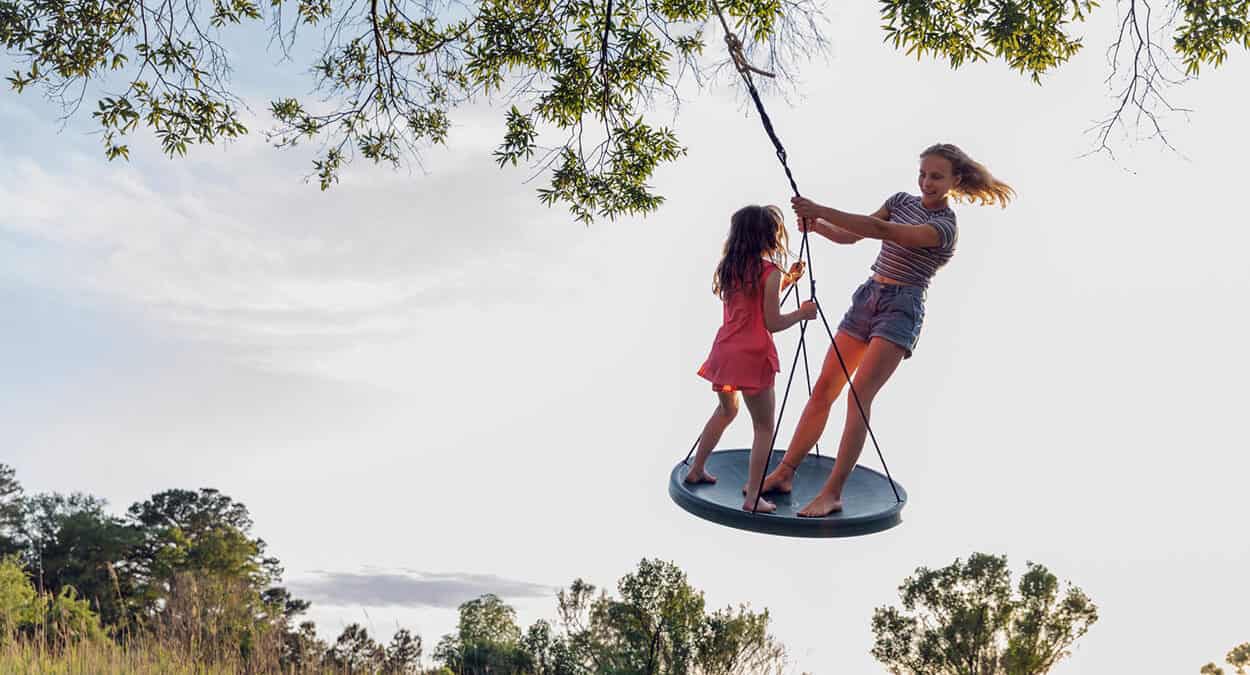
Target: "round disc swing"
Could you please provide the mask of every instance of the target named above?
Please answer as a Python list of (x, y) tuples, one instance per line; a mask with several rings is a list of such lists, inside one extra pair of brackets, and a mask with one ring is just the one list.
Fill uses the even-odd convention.
[[(816, 297), (814, 272), (807, 231), (802, 236), (799, 259), (805, 258), (810, 300), (816, 302), (818, 313), (846, 379), (851, 399), (858, 409), (885, 473), (856, 465), (843, 488), (844, 510), (819, 518), (800, 517), (798, 511), (816, 496), (834, 466), (834, 458), (821, 455), (818, 443), (815, 454), (804, 457), (795, 473), (792, 490), (789, 494), (769, 493), (777, 508), (772, 514), (743, 510), (741, 485), (745, 485), (750, 449), (715, 450), (708, 459), (707, 468), (721, 479), (716, 483), (689, 484), (685, 482), (690, 458), (699, 442), (698, 437), (685, 458), (670, 473), (669, 494), (677, 505), (698, 517), (729, 527), (769, 534), (802, 537), (838, 537), (862, 535), (886, 530), (901, 522), (901, 512), (907, 501), (906, 492), (891, 476), (822, 307)], [(719, 17), (734, 65), (743, 78), (795, 196), (801, 195), (787, 162), (786, 152), (776, 134), (751, 77), (752, 72), (769, 77), (773, 74), (752, 67), (746, 60), (740, 40), (731, 30), (716, 0), (709, 1)], [(811, 379), (806, 347), (807, 321), (800, 322), (800, 335), (777, 418), (765, 475), (782, 461), (785, 452), (774, 447), (801, 353), (803, 360), (809, 398), (811, 394)], [(802, 303), (794, 283), (780, 300), (783, 305), (793, 291), (796, 307)]]

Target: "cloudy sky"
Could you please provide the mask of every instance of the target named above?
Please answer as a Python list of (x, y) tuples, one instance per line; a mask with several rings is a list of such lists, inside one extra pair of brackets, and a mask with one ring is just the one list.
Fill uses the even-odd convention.
[[(1119, 145), (1117, 158), (1089, 156), (1088, 126), (1111, 109), (1102, 48), (1115, 21), (1114, 6), (1096, 12), (1085, 52), (1039, 87), (996, 63), (951, 70), (900, 55), (882, 43), (873, 6), (830, 10), (831, 58), (803, 66), (792, 103), (767, 101), (803, 193), (846, 210), (869, 212), (896, 190), (913, 190), (917, 151), (935, 141), (957, 142), (1020, 192), (1009, 209), (960, 207), (960, 252), (932, 285), (922, 344), (878, 399), (873, 421), (892, 470), (911, 495), (901, 527), (865, 538), (809, 541), (742, 533), (694, 519), (669, 501), (665, 483), (715, 402), (695, 371), (717, 328), (721, 309), (708, 288), (730, 213), (745, 203), (785, 203), (789, 189), (757, 120), (729, 81), (684, 103), (675, 126), (690, 155), (656, 177), (667, 204), (655, 216), (584, 226), (538, 202), (523, 170), (498, 170), (488, 154), (502, 134), (502, 112), (482, 106), (460, 112), (447, 147), (425, 153), (424, 168), (398, 172), (355, 165), (329, 193), (303, 182), (311, 157), (267, 148), (259, 135), (171, 162), (137, 138), (129, 165), (105, 162), (87, 116), (61, 124), (36, 96), (0, 96), (0, 461), (13, 465), (28, 491), (86, 491), (107, 498), (117, 511), (162, 489), (214, 487), (244, 503), (327, 636), (356, 620), (387, 636), (401, 624), (433, 643), (454, 625), (456, 604), (491, 591), (515, 604), (523, 622), (555, 616), (554, 590), (578, 577), (609, 588), (644, 556), (676, 561), (714, 607), (743, 602), (769, 608), (797, 672), (876, 672), (868, 618), (918, 565), (939, 566), (975, 551), (1006, 554), (1016, 571), (1035, 560), (1084, 589), (1100, 607), (1100, 620), (1056, 673), (1191, 672), (1246, 639), (1247, 471), (1243, 422), (1250, 232), (1239, 204), (1250, 145), (1243, 123), (1250, 66), (1243, 52), (1173, 94), (1195, 113), (1166, 119), (1174, 153), (1149, 140)], [(818, 242), (815, 259), (821, 297), (836, 319), (877, 251)], [(308, 87), (278, 67), (239, 68), (239, 85), (258, 111), (270, 95)], [(726, 433), (724, 447), (745, 447), (751, 435), (745, 417)], [(796, 334), (778, 335), (779, 351), (791, 355)]]

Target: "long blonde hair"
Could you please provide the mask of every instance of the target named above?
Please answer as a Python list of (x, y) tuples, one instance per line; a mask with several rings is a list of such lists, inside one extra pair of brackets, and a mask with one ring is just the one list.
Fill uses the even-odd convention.
[(950, 194), (960, 200), (987, 205), (997, 204), (1004, 207), (1016, 194), (1013, 188), (1004, 182), (994, 177), (985, 166), (969, 157), (964, 151), (955, 145), (942, 143), (930, 146), (921, 153), (920, 158), (936, 155), (945, 158), (951, 163), (953, 172), (959, 179), (958, 183), (950, 190)]

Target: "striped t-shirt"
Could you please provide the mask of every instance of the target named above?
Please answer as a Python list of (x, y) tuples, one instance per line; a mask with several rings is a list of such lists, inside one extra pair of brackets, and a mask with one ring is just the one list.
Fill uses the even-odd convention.
[(900, 192), (886, 200), (885, 207), (889, 210), (888, 221), (917, 225), (929, 224), (933, 226), (939, 234), (939, 245), (931, 247), (906, 247), (890, 241), (883, 241), (879, 255), (871, 268), (873, 272), (907, 284), (926, 288), (937, 270), (949, 261), (953, 255), (958, 238), (955, 213), (948, 207), (932, 210), (924, 207), (920, 197)]

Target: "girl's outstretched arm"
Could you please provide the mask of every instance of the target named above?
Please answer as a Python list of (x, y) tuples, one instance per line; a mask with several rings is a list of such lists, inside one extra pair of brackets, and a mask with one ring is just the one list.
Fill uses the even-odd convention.
[(770, 332), (777, 332), (787, 329), (802, 320), (811, 320), (817, 316), (817, 305), (811, 301), (804, 302), (797, 310), (783, 314), (780, 310), (780, 293), (782, 272), (775, 269), (765, 279), (763, 306), (765, 326)]
[[(869, 216), (848, 213), (818, 204), (802, 197), (793, 197), (792, 202), (796, 215), (800, 218), (819, 218), (829, 222), (833, 226), (862, 237), (891, 241), (900, 245), (910, 247), (932, 247), (940, 245), (941, 241), (937, 228), (930, 224), (916, 225), (893, 222), (877, 216), (884, 208)], [(888, 218), (888, 210), (884, 215)]]
[[(853, 244), (863, 239), (864, 237), (837, 226), (822, 218), (812, 219), (800, 219), (798, 227), (800, 232), (804, 231), (806, 226), (810, 224), (812, 232), (816, 233), (838, 244)], [(883, 206), (871, 215), (872, 217), (884, 220), (888, 218), (889, 210)]]

